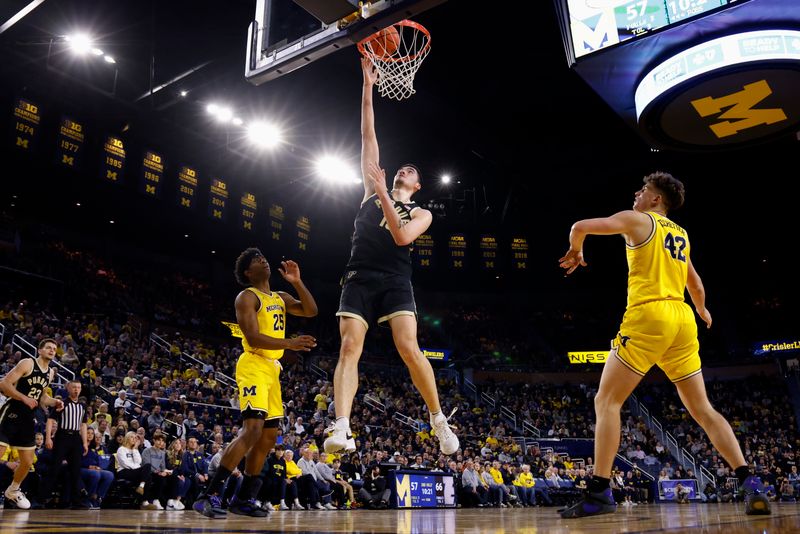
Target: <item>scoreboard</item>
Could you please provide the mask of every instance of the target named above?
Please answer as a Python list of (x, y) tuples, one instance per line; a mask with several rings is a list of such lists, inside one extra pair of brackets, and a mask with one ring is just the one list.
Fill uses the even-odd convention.
[(578, 58), (642, 35), (674, 25), (689, 18), (747, 0), (566, 0), (574, 57)]
[(454, 479), (451, 474), (440, 472), (424, 472), (392, 471), (389, 476), (395, 484), (396, 508), (421, 508), (456, 507)]

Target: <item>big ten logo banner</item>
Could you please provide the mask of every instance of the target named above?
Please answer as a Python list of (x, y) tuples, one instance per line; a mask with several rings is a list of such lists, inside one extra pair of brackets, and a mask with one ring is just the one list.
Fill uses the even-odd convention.
[(144, 153), (143, 159), (142, 170), (140, 182), (140, 193), (152, 198), (160, 198), (163, 179), (164, 167), (164, 161), (162, 155), (149, 150)]
[(212, 178), (209, 199), (209, 215), (213, 220), (222, 221), (226, 219), (226, 213), (227, 203), (229, 196), (228, 186), (226, 182), (219, 178)]
[(120, 138), (110, 135), (106, 137), (103, 145), (102, 158), (100, 169), (100, 178), (106, 181), (117, 184), (121, 184), (124, 178), (123, 173), (125, 167), (126, 155), (124, 141)]
[(241, 203), (240, 222), (241, 228), (248, 231), (252, 231), (254, 226), (257, 209), (257, 203), (255, 195), (246, 191), (241, 198)]
[(465, 234), (457, 233), (459, 234), (451, 234), (448, 240), (449, 262), (451, 268), (459, 270), (466, 268), (467, 250), (467, 242)]
[(41, 119), (40, 107), (28, 99), (18, 98), (15, 104), (14, 111), (14, 126), (12, 132), (12, 137), (14, 145), (17, 149), (27, 152), (33, 151), (36, 140), (38, 136)]
[(197, 191), (199, 180), (196, 168), (189, 166), (181, 166), (178, 172), (178, 187), (177, 202), (180, 207), (188, 209), (194, 209), (196, 202)]
[(66, 116), (62, 116), (57, 139), (56, 156), (55, 156), (57, 164), (73, 169), (77, 169), (80, 165), (82, 157), (85, 137), (84, 125)]
[(431, 234), (422, 234), (413, 242), (413, 250), (412, 254), (414, 259), (415, 266), (424, 269), (433, 267), (434, 253), (434, 240)]

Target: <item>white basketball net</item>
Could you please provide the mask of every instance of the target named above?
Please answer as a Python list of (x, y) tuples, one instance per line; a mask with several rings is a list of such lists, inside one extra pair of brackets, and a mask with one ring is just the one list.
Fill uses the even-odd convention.
[(413, 85), (415, 74), (430, 51), (430, 35), (422, 26), (410, 21), (402, 21), (394, 25), (400, 36), (400, 44), (394, 53), (381, 56), (373, 50), (372, 42), (368, 40), (363, 41), (359, 44), (359, 48), (371, 61), (378, 72), (377, 86), (381, 96), (394, 99), (399, 101), (409, 97), (415, 93)]

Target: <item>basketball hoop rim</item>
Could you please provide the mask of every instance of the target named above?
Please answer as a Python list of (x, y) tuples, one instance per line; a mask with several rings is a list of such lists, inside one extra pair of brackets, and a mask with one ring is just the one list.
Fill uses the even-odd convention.
[(366, 43), (375, 38), (386, 28), (380, 30), (358, 42), (357, 47), (360, 53), (364, 56), (369, 58), (374, 61), (379, 61), (391, 63), (406, 62), (414, 61), (420, 56), (424, 57), (431, 45), (431, 37), (430, 33), (425, 27), (418, 23), (407, 19), (404, 19), (390, 26), (404, 26), (413, 28), (423, 33), (427, 38), (424, 47), (415, 54), (396, 58), (389, 57), (387, 58), (377, 56), (365, 48)]

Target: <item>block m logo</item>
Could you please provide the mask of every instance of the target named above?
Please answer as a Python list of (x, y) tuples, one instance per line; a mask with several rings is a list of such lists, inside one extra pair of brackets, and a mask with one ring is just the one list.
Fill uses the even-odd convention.
[[(768, 125), (787, 120), (785, 112), (781, 108), (759, 109), (752, 108), (773, 93), (766, 80), (762, 80), (751, 84), (745, 85), (743, 90), (720, 98), (707, 97), (690, 102), (701, 117), (707, 117), (713, 115), (719, 115), (718, 119), (726, 119), (709, 126), (712, 131), (718, 138), (728, 137), (739, 133), (744, 130), (762, 125)], [(731, 108), (723, 113), (723, 108)]]
[(62, 163), (69, 166), (74, 166), (75, 162), (74, 160), (74, 156), (62, 155)]
[(616, 21), (613, 10), (605, 12), (580, 21), (572, 20), (573, 41), (576, 54), (579, 57), (585, 54), (599, 49), (605, 46), (618, 42), (618, 37)]
[(242, 390), (242, 397), (255, 396), (256, 394), (256, 390), (257, 386), (253, 385), (255, 386), (247, 387), (243, 387)]
[(29, 147), (29, 141), (28, 139), (24, 139), (18, 136), (16, 138), (16, 145), (17, 147), (21, 147), (23, 149), (28, 149)]

